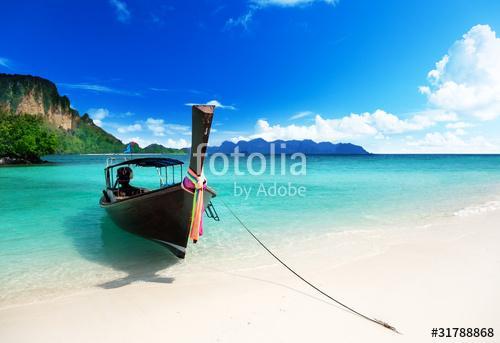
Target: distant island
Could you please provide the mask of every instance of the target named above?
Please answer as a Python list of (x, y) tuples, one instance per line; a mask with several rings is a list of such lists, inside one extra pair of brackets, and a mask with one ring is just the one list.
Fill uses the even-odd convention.
[[(0, 73), (0, 164), (29, 163), (42, 163), (40, 157), (49, 154), (118, 153), (123, 152), (126, 145), (120, 140), (96, 125), (86, 112), (82, 117), (75, 109), (71, 108), (68, 97), (60, 95), (55, 84), (44, 78), (28, 75), (6, 74)], [(185, 153), (182, 149), (167, 148), (158, 144), (153, 144), (143, 148), (134, 145), (133, 151), (137, 153)]]
[[(301, 153), (308, 155), (368, 155), (369, 153), (363, 147), (349, 143), (337, 143), (323, 142), (317, 143), (311, 140), (277, 140), (269, 142), (261, 138), (246, 141), (242, 140), (236, 143), (228, 141), (224, 141), (219, 147), (208, 147), (208, 153), (219, 153), (229, 154), (234, 151), (237, 146), (240, 152), (245, 154), (256, 153), (269, 154), (271, 150), (271, 144), (274, 144), (276, 154), (284, 153), (286, 154)], [(283, 143), (285, 147), (282, 150), (281, 145)]]

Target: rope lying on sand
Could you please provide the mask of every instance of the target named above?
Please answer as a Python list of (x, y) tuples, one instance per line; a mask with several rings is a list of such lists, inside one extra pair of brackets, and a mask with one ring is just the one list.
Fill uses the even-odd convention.
[(226, 203), (223, 199), (222, 202), (229, 211), (242, 226), (263, 248), (274, 258), (287, 269), (301, 280), (320, 293), (329, 299), (333, 301), (344, 308), (357, 315), (369, 321), (400, 334), (401, 334), (397, 329), (386, 322), (378, 319), (372, 318), (359, 312), (337, 300), (314, 285), (299, 274), (290, 267), (278, 257), (262, 242), (256, 237), (253, 233), (243, 222), (232, 210)]

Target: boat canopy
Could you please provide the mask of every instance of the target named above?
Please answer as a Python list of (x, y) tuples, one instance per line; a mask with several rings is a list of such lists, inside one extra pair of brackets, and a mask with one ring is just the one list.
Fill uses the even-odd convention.
[(119, 166), (126, 165), (134, 165), (142, 167), (155, 167), (159, 168), (164, 167), (168, 167), (178, 165), (183, 165), (184, 163), (182, 161), (170, 158), (151, 157), (149, 158), (139, 158), (125, 161), (106, 167), (106, 169), (114, 168)]

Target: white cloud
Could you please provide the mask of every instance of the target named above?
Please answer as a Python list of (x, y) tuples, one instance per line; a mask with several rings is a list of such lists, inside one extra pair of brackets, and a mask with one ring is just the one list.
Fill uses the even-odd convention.
[(142, 148), (143, 148), (153, 143), (153, 142), (147, 139), (143, 139), (142, 137), (137, 136), (135, 137), (123, 138), (121, 139), (123, 143), (135, 142)]
[(248, 0), (248, 9), (246, 13), (236, 18), (229, 18), (226, 22), (225, 28), (241, 26), (246, 30), (247, 30), (256, 12), (264, 8), (271, 7), (281, 7), (286, 8), (302, 6), (310, 5), (314, 3), (325, 3), (331, 5), (337, 4), (338, 0)]
[(227, 109), (232, 110), (236, 110), (236, 108), (234, 106), (230, 105), (224, 105), (219, 102), (220, 101), (214, 100), (212, 100), (207, 102), (207, 105), (212, 105), (216, 107), (217, 108)]
[(455, 112), (461, 115), (469, 115), (484, 120), (492, 120), (500, 115), (500, 40), (489, 25), (476, 25), (463, 35), (462, 39), (455, 42), (444, 57), (436, 63), (436, 67), (428, 73), (429, 85), (419, 87), (420, 92), (427, 96), (429, 103), (439, 109), (446, 111)]
[(246, 139), (263, 138), (269, 141), (280, 139), (310, 139), (318, 142), (323, 141), (328, 141), (332, 142), (359, 137), (374, 137), (378, 139), (383, 138), (388, 134), (399, 134), (412, 131), (419, 131), (435, 125), (438, 121), (449, 117), (442, 117), (435, 113), (418, 113), (407, 119), (401, 119), (395, 115), (379, 109), (372, 113), (353, 114), (339, 118), (328, 119), (324, 118), (320, 115), (316, 115), (313, 124), (309, 125), (294, 125), (283, 126), (279, 124), (270, 125), (268, 121), (263, 119), (259, 119), (256, 124), (254, 133), (246, 137), (242, 136), (233, 138), (233, 140)]
[(189, 93), (197, 95), (207, 95), (210, 94), (205, 91), (195, 89), (175, 88), (166, 88), (150, 87), (149, 90), (155, 92), (172, 92), (185, 93)]
[(91, 118), (101, 120), (108, 116), (109, 116), (109, 110), (108, 110), (104, 108), (98, 108), (96, 109), (92, 108), (88, 110), (88, 112), (91, 117)]
[(115, 92), (116, 91), (106, 86), (97, 85), (93, 84), (78, 84), (60, 83), (61, 86), (68, 88), (78, 89), (89, 90), (98, 92), (111, 93)]
[(417, 115), (408, 120), (402, 120), (395, 115), (381, 110), (376, 110), (372, 115), (365, 113), (364, 115), (367, 119), (377, 130), (379, 132), (387, 134), (396, 133), (401, 133), (409, 131), (414, 131), (421, 130), (430, 126), (434, 125), (434, 121), (426, 116)]
[(463, 122), (456, 122), (454, 123), (450, 123), (446, 125), (446, 128), (451, 129), (462, 129), (470, 127), (474, 126), (473, 125), (469, 123)]
[(159, 88), (151, 87), (148, 89), (153, 91), (160, 92), (170, 92), (174, 90), (170, 89), (164, 88)]
[(166, 143), (166, 147), (179, 149), (182, 148), (189, 147), (190, 144), (184, 139), (183, 138), (176, 140), (168, 138)]
[(134, 124), (122, 127), (118, 127), (117, 130), (120, 133), (126, 133), (140, 131), (142, 130), (142, 126), (141, 125), (136, 123), (137, 124)]
[(417, 151), (435, 153), (475, 153), (498, 152), (498, 148), (482, 136), (476, 136), (469, 139), (464, 139), (460, 137), (460, 133), (446, 132), (443, 133), (439, 132), (432, 132), (425, 135), (423, 139), (417, 140), (411, 138), (407, 139), (407, 145), (414, 147)]
[(110, 0), (109, 2), (115, 9), (118, 21), (122, 22), (124, 23), (129, 21), (131, 15), (127, 5), (123, 0)]
[(245, 14), (240, 16), (236, 18), (230, 18), (226, 21), (225, 28), (230, 28), (240, 26), (245, 30), (248, 30), (249, 24), (251, 23), (255, 10), (254, 8), (250, 8)]
[(166, 131), (166, 133), (173, 135), (178, 134), (189, 136), (191, 135), (191, 129), (189, 126), (176, 124), (167, 124), (165, 125)]
[(164, 136), (165, 134), (165, 126), (164, 121), (165, 120), (161, 119), (148, 118), (146, 122), (148, 129), (152, 132), (154, 136)]
[(290, 7), (304, 5), (311, 4), (315, 2), (322, 2), (333, 5), (337, 3), (339, 1), (337, 0), (251, 0), (250, 2), (260, 7), (277, 6), (286, 7)]
[(309, 116), (313, 114), (313, 112), (309, 111), (303, 111), (298, 113), (294, 115), (293, 115), (288, 119), (290, 120), (294, 120), (303, 118)]
[(0, 57), (0, 66), (2, 66), (6, 68), (9, 68), (10, 70), (11, 63), (9, 59), (2, 57)]
[(132, 92), (123, 90), (116, 89), (101, 85), (94, 84), (80, 83), (73, 84), (71, 83), (59, 83), (58, 85), (64, 88), (84, 90), (100, 93), (108, 93), (125, 95), (134, 96), (139, 96), (140, 94), (136, 92)]
[(177, 131), (187, 131), (191, 128), (189, 126), (176, 124), (167, 124), (166, 127), (172, 130)]
[[(212, 105), (216, 107), (217, 108), (233, 110), (237, 110), (235, 109), (237, 108), (231, 105), (224, 105), (219, 102), (220, 101), (215, 100), (211, 100), (204, 104), (207, 105)], [(185, 105), (188, 106), (199, 105), (201, 104), (193, 103), (186, 103)]]
[(103, 125), (103, 119), (109, 116), (109, 110), (104, 108), (92, 108), (87, 111), (87, 112), (92, 119), (95, 125), (102, 127)]
[(164, 120), (160, 119), (148, 118), (146, 121), (146, 125), (151, 132), (156, 136), (164, 136), (165, 134), (174, 135), (178, 134), (185, 135), (191, 135), (191, 130), (189, 126), (177, 124), (166, 124)]

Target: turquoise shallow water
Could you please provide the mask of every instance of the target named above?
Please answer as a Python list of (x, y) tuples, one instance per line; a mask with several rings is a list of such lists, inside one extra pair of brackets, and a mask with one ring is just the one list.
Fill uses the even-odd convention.
[[(179, 262), (160, 246), (124, 232), (113, 225), (98, 204), (103, 184), (103, 172), (106, 156), (48, 156), (55, 164), (30, 167), (0, 167), (0, 305), (29, 301), (58, 295), (94, 286), (116, 287), (138, 280), (152, 280), (157, 272), (169, 268), (181, 273), (188, 264), (203, 260), (215, 264), (225, 259), (240, 260), (251, 258), (255, 247), (221, 203), (223, 198), (261, 238), (277, 247), (281, 244), (295, 245), (300, 249), (300, 240), (342, 230), (365, 230), (424, 225), (439, 217), (451, 216), (464, 208), (500, 200), (500, 156), (390, 156), (376, 155), (353, 157), (314, 156), (307, 159), (307, 175), (291, 176), (287, 166), (285, 175), (270, 175), (250, 176), (243, 160), (243, 176), (234, 176), (234, 164), (229, 164), (229, 174), (219, 177), (206, 170), (210, 185), (219, 192), (214, 202), (222, 220), (218, 223), (206, 219), (206, 233), (195, 247), (190, 247), (188, 260)], [(275, 183), (282, 185), (302, 186), (305, 190), (305, 196), (265, 196), (262, 191), (257, 195), (259, 186), (268, 188)], [(238, 187), (252, 187), (249, 197), (234, 195), (235, 182)], [(135, 183), (153, 185), (141, 171), (137, 169)], [(173, 281), (165, 277), (155, 279), (160, 282)], [(219, 171), (223, 165), (215, 163)]]

